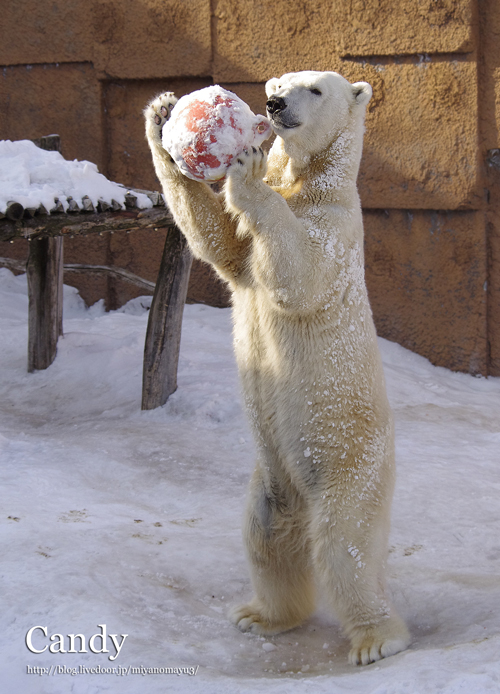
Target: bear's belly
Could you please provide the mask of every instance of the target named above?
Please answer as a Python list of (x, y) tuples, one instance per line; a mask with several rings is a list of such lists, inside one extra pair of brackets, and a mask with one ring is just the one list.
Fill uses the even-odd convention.
[[(276, 309), (265, 306), (248, 292), (242, 296), (234, 295), (235, 351), (248, 413), (263, 455), (269, 450), (269, 460), (279, 460), (293, 477), (307, 478), (313, 469), (329, 470), (343, 465), (348, 457), (350, 467), (361, 465), (372, 457), (367, 451), (390, 425), (390, 412), (387, 402), (374, 330), (359, 331), (355, 338), (346, 326), (333, 327), (333, 320), (324, 315), (291, 317)], [(354, 452), (353, 442), (362, 441)]]

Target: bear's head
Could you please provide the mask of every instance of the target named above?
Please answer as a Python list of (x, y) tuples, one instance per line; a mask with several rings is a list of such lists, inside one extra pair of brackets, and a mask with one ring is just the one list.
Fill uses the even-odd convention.
[(365, 109), (372, 95), (372, 87), (366, 82), (350, 83), (338, 73), (330, 72), (305, 71), (285, 74), (280, 78), (273, 78), (266, 83), (267, 113), (275, 133), (284, 140), (286, 149), (288, 145), (298, 153), (311, 156), (327, 148), (346, 130), (356, 131), (363, 126)]

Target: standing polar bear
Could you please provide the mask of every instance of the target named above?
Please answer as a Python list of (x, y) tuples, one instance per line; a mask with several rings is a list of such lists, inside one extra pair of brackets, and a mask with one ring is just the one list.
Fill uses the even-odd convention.
[(161, 144), (161, 129), (177, 99), (169, 92), (158, 97), (145, 109), (146, 131), (156, 170), (169, 205), (195, 256), (209, 262), (232, 290), (235, 350), (247, 409), (255, 435), (258, 457), (250, 488), (244, 533), (256, 597), (232, 611), (232, 620), (241, 630), (269, 636), (301, 624), (314, 610), (314, 575), (320, 580), (351, 642), (350, 663), (364, 665), (407, 648), (409, 633), (387, 598), (384, 575), (394, 478), (393, 424), (364, 277), (362, 214), (356, 184), (362, 148), (365, 109), (373, 91), (368, 83), (351, 84), (337, 73), (305, 71), (270, 80), (266, 85), (268, 117), (277, 136), (267, 160), (261, 149), (242, 152), (228, 169), (223, 194), (217, 195), (205, 184), (183, 177)]

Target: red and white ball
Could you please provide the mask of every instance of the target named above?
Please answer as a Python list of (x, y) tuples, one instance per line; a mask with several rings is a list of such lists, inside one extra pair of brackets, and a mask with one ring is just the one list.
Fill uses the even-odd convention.
[(163, 147), (168, 151), (184, 175), (194, 180), (213, 181), (222, 179), (233, 159), (244, 150), (253, 146), (258, 147), (271, 135), (271, 127), (267, 118), (253, 114), (248, 105), (233, 93), (217, 85), (196, 91), (181, 98), (174, 107), (170, 118), (163, 127), (162, 138)]

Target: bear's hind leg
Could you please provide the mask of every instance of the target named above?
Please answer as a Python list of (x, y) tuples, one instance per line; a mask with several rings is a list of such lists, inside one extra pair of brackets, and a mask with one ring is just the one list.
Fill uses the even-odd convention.
[(231, 621), (241, 630), (263, 635), (273, 635), (299, 626), (314, 610), (314, 589), (310, 556), (310, 544), (308, 539), (305, 504), (298, 494), (289, 490), (269, 493), (266, 489), (258, 468), (251, 483), (245, 528), (245, 538), (255, 596), (249, 603), (233, 608), (230, 614)]
[(319, 577), (326, 589), (346, 634), (352, 643), (348, 661), (353, 665), (368, 664), (406, 649), (410, 642), (410, 636), (405, 624), (391, 605), (386, 595), (384, 573), (385, 554), (388, 523), (386, 519), (371, 516), (368, 529), (363, 521), (359, 526), (354, 517), (341, 518), (337, 515), (333, 524), (328, 521), (331, 506), (318, 515), (313, 530), (314, 563)]

